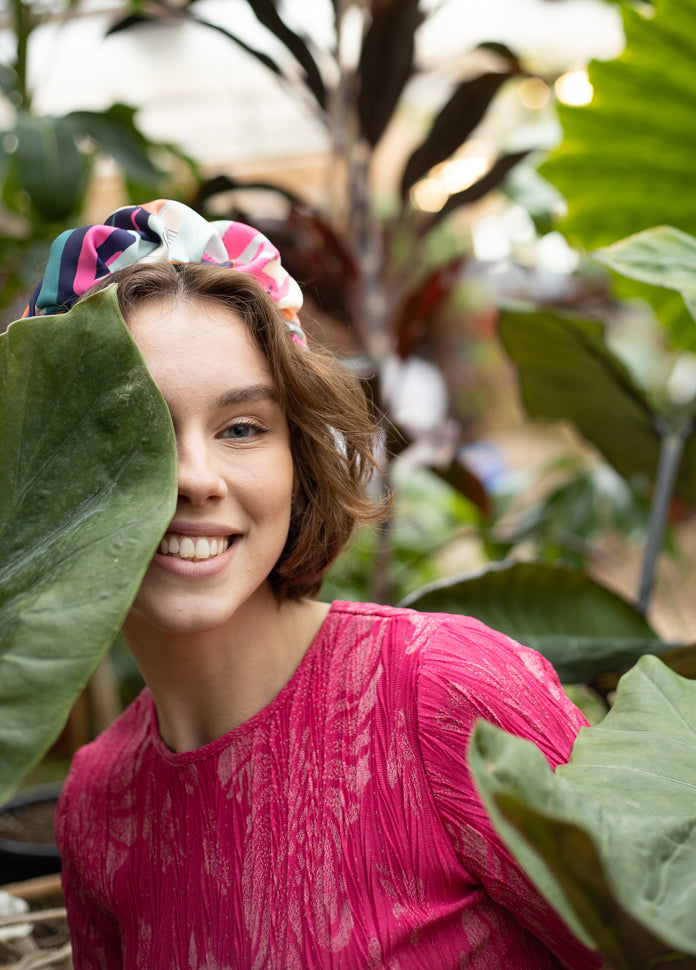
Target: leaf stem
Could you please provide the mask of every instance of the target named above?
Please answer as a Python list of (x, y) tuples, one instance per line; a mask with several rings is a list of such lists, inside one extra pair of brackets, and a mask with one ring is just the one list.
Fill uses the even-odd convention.
[(669, 431), (662, 437), (655, 488), (651, 504), (648, 534), (642, 568), (638, 601), (639, 608), (644, 615), (647, 611), (654, 584), (656, 564), (663, 544), (668, 512), (674, 489), (674, 485), (681, 462), (686, 439), (693, 429), (692, 425), (688, 425), (679, 432)]
[(30, 7), (22, 0), (12, 0), (12, 9), (14, 20), (15, 42), (15, 61), (14, 65), (17, 81), (17, 88), (16, 92), (19, 99), (19, 105), (29, 111), (30, 106), (30, 98), (28, 86), (27, 58), (29, 37), (33, 29)]

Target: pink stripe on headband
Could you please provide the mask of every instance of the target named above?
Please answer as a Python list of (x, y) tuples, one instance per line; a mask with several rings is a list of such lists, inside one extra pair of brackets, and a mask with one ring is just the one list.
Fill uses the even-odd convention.
[[(37, 315), (62, 312), (68, 309), (99, 279), (115, 271), (144, 260), (217, 264), (253, 276), (274, 301), (287, 321), (286, 325), (296, 342), (307, 344), (297, 315), (303, 303), (302, 293), (297, 283), (283, 267), (278, 249), (260, 232), (247, 224), (226, 220), (208, 222), (194, 210), (178, 201), (157, 200), (138, 206), (128, 206), (117, 210), (102, 224), (64, 232), (51, 245), (46, 273), (32, 297), (25, 315)], [(109, 253), (109, 238), (118, 233), (113, 239), (114, 251)]]

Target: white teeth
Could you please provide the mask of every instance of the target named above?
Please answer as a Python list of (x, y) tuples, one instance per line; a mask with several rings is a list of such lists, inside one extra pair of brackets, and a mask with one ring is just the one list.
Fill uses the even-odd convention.
[(169, 534), (160, 541), (159, 552), (164, 555), (176, 556), (183, 559), (200, 561), (209, 559), (221, 554), (227, 549), (228, 543), (226, 538), (185, 536)]
[(211, 554), (210, 544), (206, 538), (200, 538), (196, 541), (195, 548), (195, 558), (200, 559), (205, 559), (210, 558)]
[(193, 539), (185, 536), (180, 543), (179, 556), (185, 559), (193, 559), (195, 555), (195, 545)]

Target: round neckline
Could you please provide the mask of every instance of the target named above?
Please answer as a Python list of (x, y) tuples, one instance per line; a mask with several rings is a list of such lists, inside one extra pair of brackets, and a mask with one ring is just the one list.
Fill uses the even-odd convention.
[(160, 734), (155, 703), (152, 695), (148, 690), (149, 713), (148, 734), (157, 752), (164, 760), (173, 765), (187, 765), (216, 755), (221, 749), (255, 729), (259, 724), (270, 717), (285, 701), (288, 695), (295, 691), (298, 682), (304, 675), (305, 669), (321, 646), (325, 636), (327, 627), (339, 605), (338, 601), (332, 601), (329, 605), (329, 609), (298, 665), (288, 680), (268, 704), (247, 720), (233, 728), (229, 732), (199, 748), (184, 752), (175, 752), (166, 745)]

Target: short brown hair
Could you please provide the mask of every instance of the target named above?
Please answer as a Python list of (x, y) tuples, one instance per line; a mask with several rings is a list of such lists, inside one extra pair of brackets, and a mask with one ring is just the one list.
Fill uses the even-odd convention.
[(251, 275), (209, 264), (139, 263), (111, 274), (89, 291), (116, 283), (120, 309), (126, 320), (133, 309), (149, 302), (197, 299), (221, 304), (241, 318), (268, 364), (288, 421), (292, 456), (299, 489), (293, 506), (289, 535), (283, 552), (269, 578), (276, 597), (294, 599), (317, 594), (327, 569), (345, 545), (357, 524), (382, 517), (384, 497), (370, 499), (366, 488), (378, 464), (376, 456), (381, 437), (360, 382), (335, 357), (319, 347), (305, 348), (292, 341), (279, 309)]

